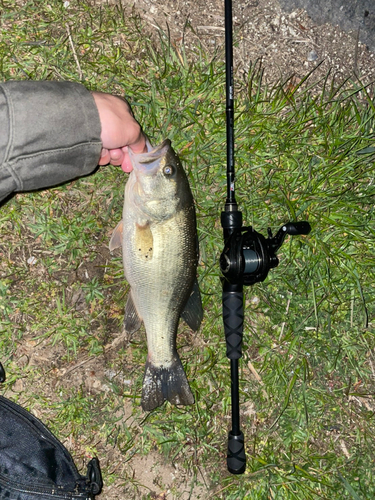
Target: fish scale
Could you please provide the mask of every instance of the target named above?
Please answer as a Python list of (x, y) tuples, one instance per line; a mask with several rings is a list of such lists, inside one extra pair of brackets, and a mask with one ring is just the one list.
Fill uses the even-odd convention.
[[(129, 225), (124, 225), (124, 235), (123, 254), (125, 274), (128, 281), (131, 285), (132, 295), (138, 314), (143, 320), (147, 334), (149, 356), (155, 366), (170, 367), (175, 351), (175, 338), (181, 309), (186, 301), (196, 275), (187, 261), (195, 255), (196, 251), (189, 242), (186, 231), (176, 232), (176, 227), (183, 218), (181, 215), (165, 222), (151, 226), (154, 243), (152, 260), (146, 263), (135, 255), (134, 260), (126, 257), (131, 254), (134, 244), (136, 227), (129, 217)], [(126, 221), (128, 207), (125, 205), (123, 217)], [(181, 272), (186, 269), (190, 269), (190, 272)], [(174, 290), (172, 295), (170, 289)], [(183, 248), (183, 253), (179, 250)]]

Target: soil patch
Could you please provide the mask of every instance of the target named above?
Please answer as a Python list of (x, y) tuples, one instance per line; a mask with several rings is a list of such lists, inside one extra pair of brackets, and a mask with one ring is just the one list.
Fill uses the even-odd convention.
[[(331, 77), (341, 81), (347, 78), (360, 78), (365, 83), (375, 80), (375, 57), (365, 44), (358, 41), (358, 29), (344, 31), (336, 25), (328, 23), (318, 24), (311, 19), (304, 9), (297, 8), (289, 12), (282, 10), (278, 0), (258, 0), (246, 1), (233, 1), (233, 24), (235, 45), (234, 54), (234, 64), (238, 71), (245, 76), (254, 64), (261, 64), (264, 71), (264, 80), (270, 85), (294, 77), (297, 81), (316, 68), (315, 79), (323, 79), (330, 71)], [(224, 47), (224, 0), (171, 1), (139, 0), (134, 7), (146, 24), (150, 31), (157, 36), (160, 29), (169, 35), (173, 44), (178, 47), (181, 43), (189, 50), (194, 50), (198, 43), (203, 45), (208, 53)], [(128, 8), (133, 4), (129, 1)]]

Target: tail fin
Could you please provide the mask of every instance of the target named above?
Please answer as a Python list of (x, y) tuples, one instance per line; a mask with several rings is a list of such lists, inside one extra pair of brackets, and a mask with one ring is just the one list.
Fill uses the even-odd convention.
[(181, 361), (177, 355), (169, 368), (161, 367), (157, 367), (147, 360), (146, 365), (143, 383), (142, 396), (141, 404), (144, 411), (150, 411), (160, 406), (167, 400), (171, 403), (177, 405), (189, 405), (194, 404), (194, 397), (191, 391)]

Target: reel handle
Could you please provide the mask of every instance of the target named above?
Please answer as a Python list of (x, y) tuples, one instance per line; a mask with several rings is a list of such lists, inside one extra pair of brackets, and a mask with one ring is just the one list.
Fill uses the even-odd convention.
[(306, 221), (301, 221), (297, 222), (289, 222), (283, 225), (281, 229), (290, 235), (307, 235), (311, 231), (311, 227), (309, 223)]

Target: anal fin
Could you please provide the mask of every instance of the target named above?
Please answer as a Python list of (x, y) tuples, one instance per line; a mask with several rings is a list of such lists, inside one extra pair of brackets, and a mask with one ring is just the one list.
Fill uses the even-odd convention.
[(131, 291), (130, 290), (125, 308), (124, 321), (123, 326), (124, 324), (124, 329), (127, 334), (130, 335), (137, 331), (140, 327), (142, 323), (142, 319), (140, 317), (134, 304)]
[(198, 282), (196, 278), (190, 295), (181, 314), (181, 317), (188, 325), (193, 331), (197, 331), (199, 329), (201, 322), (203, 318), (203, 310)]

